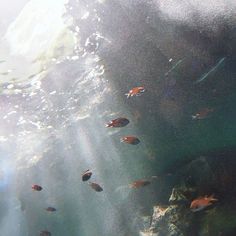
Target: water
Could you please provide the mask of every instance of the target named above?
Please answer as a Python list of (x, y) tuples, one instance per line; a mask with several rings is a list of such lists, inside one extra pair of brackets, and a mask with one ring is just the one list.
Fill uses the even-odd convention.
[[(217, 227), (211, 222), (216, 222), (221, 214), (226, 217), (233, 218), (233, 213), (226, 214), (224, 210), (234, 205), (233, 190), (235, 179), (233, 172), (236, 134), (234, 105), (236, 101), (235, 88), (235, 16), (236, 4), (231, 0), (227, 4), (219, 0), (213, 6), (209, 2), (193, 1), (181, 3), (177, 1), (140, 1), (80, 0), (40, 1), (30, 0), (7, 28), (1, 42), (0, 85), (1, 90), (0, 105), (1, 113), (0, 133), (1, 171), (0, 186), (1, 196), (0, 207), (1, 211), (0, 220), (1, 234), (11, 236), (27, 236), (39, 235), (40, 230), (47, 230), (58, 236), (99, 236), (137, 236), (143, 228), (143, 216), (152, 215), (152, 208), (156, 205), (169, 205), (168, 201), (173, 188), (182, 184), (196, 188), (196, 194), (188, 198), (185, 208), (187, 211), (192, 200), (199, 195), (216, 194), (220, 203), (206, 215), (193, 215), (193, 220), (198, 227), (188, 227), (188, 235), (234, 235), (236, 227), (234, 222), (224, 227)], [(93, 174), (91, 180), (102, 186), (103, 192), (95, 192), (86, 182), (82, 182), (81, 174), (88, 169), (92, 170)], [(126, 117), (131, 121), (126, 127), (114, 129), (104, 127), (107, 122), (118, 117)], [(146, 90), (142, 95), (128, 99), (125, 95), (130, 89), (139, 86), (144, 86)], [(128, 184), (140, 179), (151, 179), (151, 185), (132, 190)], [(129, 135), (137, 136), (141, 142), (137, 145), (130, 145), (120, 142), (120, 138)], [(213, 110), (201, 119), (191, 119), (193, 115), (206, 108)], [(42, 185), (43, 190), (37, 193), (31, 190), (32, 183)], [(52, 214), (44, 210), (51, 205), (58, 210)], [(206, 169), (198, 167), (199, 160), (208, 163)], [(207, 232), (203, 230), (205, 222), (210, 226)]]

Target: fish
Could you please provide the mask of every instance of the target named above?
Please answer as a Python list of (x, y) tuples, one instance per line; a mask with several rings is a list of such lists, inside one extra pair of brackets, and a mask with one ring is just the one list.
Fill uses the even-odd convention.
[(214, 109), (212, 108), (204, 108), (200, 110), (194, 115), (192, 115), (192, 119), (196, 119), (196, 120), (208, 118), (206, 117), (210, 116), (208, 115), (214, 111)]
[(126, 137), (122, 137), (120, 140), (120, 142), (122, 142), (133, 145), (136, 145), (140, 143), (140, 141), (137, 137), (133, 136), (124, 136)]
[(40, 186), (36, 184), (34, 184), (33, 186), (32, 184), (32, 189), (35, 191), (41, 191), (43, 188)]
[(92, 173), (89, 169), (85, 171), (82, 175), (82, 181), (86, 181), (90, 179), (92, 175)]
[(52, 207), (47, 207), (45, 210), (49, 212), (55, 212), (56, 210), (56, 208)]
[(49, 231), (45, 230), (41, 231), (40, 232), (40, 236), (51, 236), (51, 233)]
[(212, 194), (211, 196), (207, 197), (208, 196), (202, 197), (200, 197), (192, 201), (190, 206), (190, 210), (194, 212), (200, 211), (213, 204), (211, 203), (219, 200), (215, 198), (214, 198)]
[(93, 182), (89, 182), (90, 187), (96, 191), (97, 192), (102, 192), (103, 190), (103, 188), (98, 184)]
[(133, 182), (130, 184), (129, 185), (130, 188), (138, 188), (146, 186), (152, 183), (150, 182), (152, 181), (142, 179), (141, 180), (137, 180)]
[(119, 127), (123, 127), (129, 124), (129, 120), (125, 118), (121, 117), (120, 117), (116, 119), (114, 119), (110, 121), (106, 124), (106, 127), (111, 127), (113, 128), (116, 127), (114, 128)]
[(220, 59), (215, 66), (212, 67), (208, 72), (203, 74), (199, 79), (194, 82), (194, 84), (196, 84), (202, 82), (204, 80), (211, 74), (216, 70), (217, 70), (220, 65), (225, 61), (226, 57), (224, 57)]
[(145, 88), (142, 86), (138, 87), (135, 87), (130, 90), (129, 91), (129, 92), (125, 94), (127, 97), (128, 98), (135, 96), (139, 96), (143, 93), (145, 92)]

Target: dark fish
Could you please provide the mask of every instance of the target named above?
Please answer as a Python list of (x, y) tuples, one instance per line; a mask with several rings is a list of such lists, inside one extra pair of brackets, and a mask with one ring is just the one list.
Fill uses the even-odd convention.
[(32, 184), (32, 189), (36, 191), (41, 191), (43, 188), (41, 186), (34, 184), (33, 186)]
[(47, 206), (46, 211), (51, 212), (55, 212), (56, 210), (56, 208), (52, 207), (48, 207)]
[(40, 236), (51, 236), (51, 233), (48, 231), (46, 230), (44, 230), (40, 232)]
[(215, 110), (211, 108), (204, 108), (200, 110), (194, 115), (192, 115), (192, 119), (198, 119), (196, 120), (200, 119), (204, 119), (208, 117), (210, 113), (211, 113)]
[(138, 180), (136, 181), (135, 181), (128, 186), (131, 188), (138, 188), (146, 186), (150, 184), (151, 182), (147, 180)]
[(82, 181), (86, 181), (90, 179), (92, 175), (92, 173), (89, 169), (85, 171), (82, 175)]
[(106, 124), (106, 127), (113, 127), (111, 128), (118, 127), (122, 127), (126, 126), (129, 122), (129, 120), (125, 118), (120, 117), (120, 118), (115, 119), (110, 121)]
[(89, 182), (89, 184), (93, 190), (94, 189), (96, 192), (100, 192), (104, 190), (103, 189), (99, 184), (91, 182)]
[(119, 140), (122, 142), (124, 142), (129, 144), (136, 145), (140, 143), (140, 141), (137, 137), (131, 136), (126, 136), (124, 137), (123, 137)]

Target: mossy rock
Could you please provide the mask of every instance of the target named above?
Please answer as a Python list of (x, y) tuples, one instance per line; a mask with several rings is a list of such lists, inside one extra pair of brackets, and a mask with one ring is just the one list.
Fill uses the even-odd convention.
[(203, 236), (228, 235), (236, 235), (236, 219), (235, 208), (230, 206), (221, 206), (208, 211), (201, 221), (201, 226), (200, 235)]

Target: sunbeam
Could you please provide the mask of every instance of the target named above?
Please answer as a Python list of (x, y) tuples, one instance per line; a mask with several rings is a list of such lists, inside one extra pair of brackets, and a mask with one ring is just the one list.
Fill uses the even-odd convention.
[[(210, 225), (214, 224), (207, 217), (219, 217), (224, 194), (230, 199), (227, 186), (233, 186), (234, 176), (230, 175), (233, 164), (212, 161), (213, 156), (221, 157), (235, 145), (235, 128), (233, 124), (235, 113), (231, 103), (235, 104), (234, 87), (234, 40), (235, 4), (228, 1), (232, 8), (219, 0), (213, 7), (209, 0), (203, 3), (198, 1), (151, 1), (71, 0), (29, 0), (12, 22), (8, 20), (1, 39), (0, 54), (0, 155), (0, 227), (2, 235), (13, 236), (98, 236), (200, 235), (207, 230), (192, 209), (199, 211), (209, 209), (202, 218)], [(210, 235), (219, 235), (227, 230), (214, 225), (209, 228)], [(214, 75), (214, 79), (207, 78)], [(221, 8), (225, 9), (227, 16)]]

